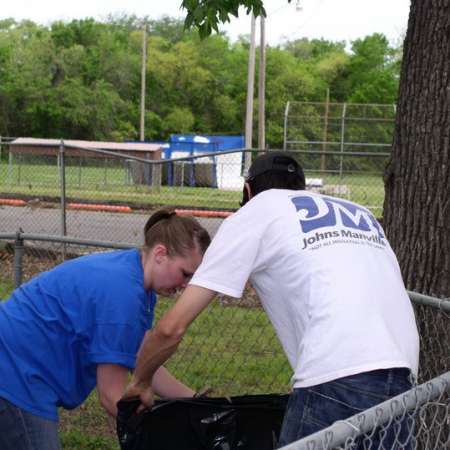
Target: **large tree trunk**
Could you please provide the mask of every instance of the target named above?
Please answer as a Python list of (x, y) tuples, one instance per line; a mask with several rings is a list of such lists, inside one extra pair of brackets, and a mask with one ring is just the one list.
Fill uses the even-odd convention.
[(384, 224), (388, 238), (399, 260), (405, 283), (408, 289), (439, 297), (450, 297), (450, 82), (450, 0), (412, 0), (407, 33), (405, 40), (395, 132), (391, 159), (386, 171), (385, 180), (386, 195), (384, 206)]
[[(450, 0), (412, 0), (407, 33), (405, 40), (396, 123), (391, 160), (386, 170), (385, 181), (386, 194), (384, 206), (384, 223), (387, 236), (398, 257), (404, 280), (408, 289), (438, 297), (450, 297), (450, 52)], [(419, 382), (427, 381), (450, 370), (448, 354), (449, 322), (448, 317), (440, 311), (429, 307), (420, 306), (415, 309), (421, 341)], [(431, 403), (420, 411), (420, 419), (416, 423), (418, 449), (440, 448), (441, 436), (445, 440), (448, 433), (448, 408), (444, 408), (447, 396), (443, 395), (440, 403)]]

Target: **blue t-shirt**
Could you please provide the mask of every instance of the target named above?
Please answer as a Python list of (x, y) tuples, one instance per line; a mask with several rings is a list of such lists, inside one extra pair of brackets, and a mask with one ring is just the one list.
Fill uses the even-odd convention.
[(145, 290), (140, 252), (136, 249), (89, 255), (68, 261), (47, 272), (41, 274), (14, 291), (9, 300), (0, 304), (0, 396), (29, 412), (51, 420), (57, 420), (57, 407), (74, 408), (83, 402), (96, 385), (96, 369), (98, 364), (107, 363), (121, 365), (131, 369), (135, 366), (136, 353), (146, 331), (151, 327), (156, 299), (154, 292)]

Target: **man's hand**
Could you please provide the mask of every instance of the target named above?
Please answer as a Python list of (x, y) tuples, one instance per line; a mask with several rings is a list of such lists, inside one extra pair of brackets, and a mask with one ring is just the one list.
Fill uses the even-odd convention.
[(151, 383), (156, 371), (176, 350), (187, 328), (196, 317), (211, 301), (215, 297), (215, 292), (205, 288), (189, 285), (174, 305), (158, 322), (154, 329), (147, 331), (137, 355), (136, 366), (131, 381), (125, 390), (122, 400), (140, 399), (141, 405), (136, 412), (142, 411), (146, 407), (150, 408), (154, 402), (154, 395)]
[(147, 408), (152, 408), (154, 401), (154, 394), (152, 389), (151, 384), (134, 384), (132, 381), (127, 387), (121, 399), (123, 401), (139, 399), (141, 404), (136, 411), (136, 413), (140, 413), (142, 411)]
[[(152, 330), (147, 331), (142, 343), (138, 352), (135, 370), (130, 384), (136, 386), (143, 385), (147, 387), (149, 384), (158, 368), (175, 352), (182, 339), (185, 332), (193, 320), (205, 309), (215, 296), (215, 292), (205, 288), (189, 285), (184, 291), (175, 304), (169, 311), (164, 314)], [(145, 389), (137, 388), (134, 389), (140, 396)]]

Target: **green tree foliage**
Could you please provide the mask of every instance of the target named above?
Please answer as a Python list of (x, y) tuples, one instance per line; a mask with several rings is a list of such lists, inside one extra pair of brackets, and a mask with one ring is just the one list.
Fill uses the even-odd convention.
[(176, 132), (181, 133), (189, 133), (193, 129), (194, 121), (194, 116), (191, 111), (187, 108), (182, 108), (176, 107), (167, 115), (164, 127), (168, 133), (172, 133)]
[(341, 74), (332, 85), (332, 89), (339, 98), (358, 103), (395, 103), (398, 91), (399, 76), (400, 54), (399, 50), (391, 47), (385, 36), (378, 33), (356, 40), (352, 43), (352, 53), (347, 65)]
[(231, 16), (238, 17), (238, 10), (240, 6), (245, 7), (248, 15), (252, 10), (256, 17), (261, 14), (266, 15), (262, 0), (228, 0), (225, 2), (221, 0), (183, 0), (181, 6), (187, 10), (187, 15), (185, 21), (185, 27), (189, 28), (193, 26), (197, 27), (202, 38), (209, 36), (214, 29), (217, 33), (219, 22), (225, 23), (230, 21)]
[[(166, 140), (170, 133), (183, 132), (242, 134), (245, 114), (248, 51), (249, 45), (245, 37), (232, 44), (224, 34), (217, 34), (201, 40), (197, 32), (185, 30), (182, 21), (166, 17), (157, 21), (133, 16), (115, 16), (101, 23), (91, 19), (55, 22), (49, 26), (42, 26), (29, 21), (19, 22), (9, 19), (0, 21), (0, 135), (113, 140), (133, 140), (139, 137), (142, 46), (142, 28), (144, 24), (149, 28), (148, 42), (145, 137), (152, 140)], [(283, 114), (287, 101), (323, 101), (328, 87), (333, 101), (392, 102), (396, 97), (399, 66), (398, 49), (391, 48), (384, 36), (376, 34), (353, 42), (351, 52), (346, 50), (346, 43), (303, 39), (287, 42), (282, 47), (267, 47), (266, 87), (267, 141), (271, 147), (281, 147), (283, 134)]]

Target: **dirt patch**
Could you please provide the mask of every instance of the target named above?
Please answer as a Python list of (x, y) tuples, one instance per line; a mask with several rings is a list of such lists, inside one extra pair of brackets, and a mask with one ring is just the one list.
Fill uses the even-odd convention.
[[(23, 259), (22, 272), (22, 283), (37, 275), (54, 267), (62, 262), (62, 253), (55, 251), (26, 245)], [(242, 298), (238, 299), (223, 295), (218, 296), (219, 303), (224, 306), (237, 306), (245, 308), (249, 308), (262, 307), (255, 290), (250, 283), (247, 283)], [(0, 241), (0, 260), (2, 269), (1, 278), (12, 282), (14, 279), (14, 250), (12, 244)], [(82, 255), (72, 253), (66, 254), (66, 259), (70, 259)]]
[[(62, 261), (55, 256), (48, 254), (44, 257), (35, 250), (28, 247), (23, 258), (22, 273), (22, 280), (23, 282), (42, 272), (47, 271)], [(14, 259), (13, 248), (11, 244), (0, 241), (0, 259), (2, 268), (1, 275), (2, 279), (7, 280), (12, 282), (14, 279)]]
[(223, 295), (219, 295), (218, 299), (221, 305), (226, 306), (238, 306), (244, 308), (260, 308), (261, 304), (258, 296), (255, 290), (250, 283), (247, 283), (242, 298), (238, 299), (231, 297)]

